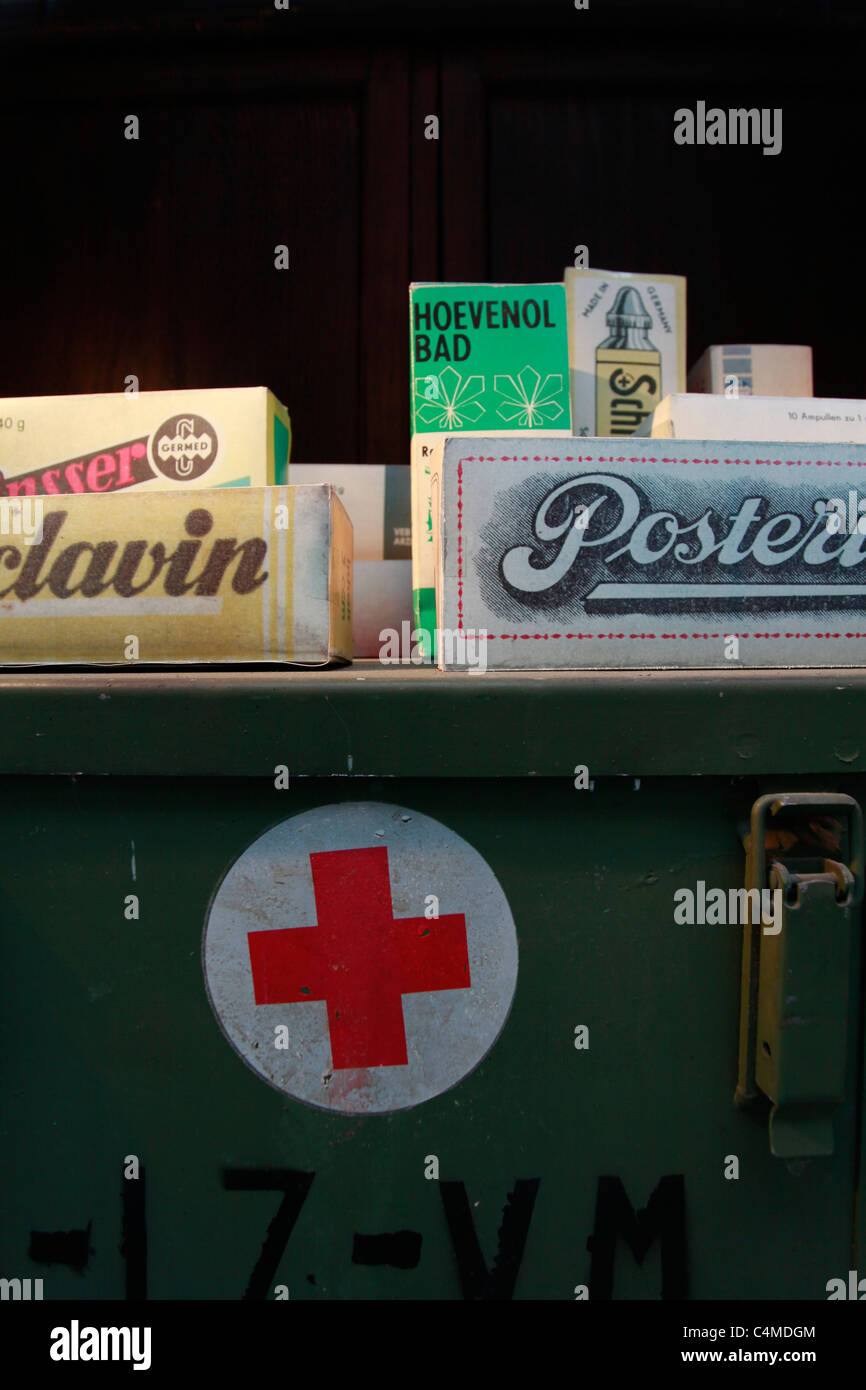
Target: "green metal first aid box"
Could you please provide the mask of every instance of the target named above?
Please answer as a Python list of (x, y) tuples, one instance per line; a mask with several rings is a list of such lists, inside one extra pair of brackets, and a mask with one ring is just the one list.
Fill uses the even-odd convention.
[[(0, 773), (2, 777), (2, 1146), (0, 1276), (41, 1282), (44, 1299), (827, 1299), (858, 1265), (863, 1112), (862, 805), (866, 795), (865, 670), (442, 673), (370, 664), (317, 672), (6, 672), (0, 680)], [(753, 887), (762, 910), (741, 915)]]

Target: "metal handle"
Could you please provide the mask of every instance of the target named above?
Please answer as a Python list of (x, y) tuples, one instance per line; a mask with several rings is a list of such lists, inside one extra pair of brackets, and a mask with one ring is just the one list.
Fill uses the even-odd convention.
[[(735, 1100), (738, 1105), (753, 1105), (768, 1097), (772, 1104), (769, 1120), (771, 1151), (788, 1159), (833, 1153), (833, 1112), (844, 1098), (853, 919), (863, 895), (863, 820), (860, 805), (849, 795), (830, 793), (787, 793), (761, 796), (752, 807), (746, 866), (746, 888), (767, 888), (768, 860), (766, 837), (768, 825), (785, 811), (840, 810), (848, 813), (847, 864), (823, 855), (771, 850), (769, 887), (779, 893), (780, 923), (770, 931), (751, 910), (744, 928), (741, 997), (739, 1077)], [(784, 822), (793, 830), (797, 820)]]

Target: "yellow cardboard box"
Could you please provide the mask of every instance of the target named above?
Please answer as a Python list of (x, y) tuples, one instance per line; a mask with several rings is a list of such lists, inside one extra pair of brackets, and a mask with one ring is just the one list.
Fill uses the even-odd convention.
[(119, 492), (130, 488), (156, 490), (286, 484), (291, 441), (290, 419), (284, 406), (264, 387), (11, 398), (0, 401), (0, 497)]
[(667, 274), (654, 275), (568, 267), (565, 271), (574, 434), (583, 437), (632, 435), (667, 393), (685, 390), (686, 314), (686, 278)]
[(0, 665), (109, 665), (221, 663), (318, 664), (352, 659), (352, 526), (331, 486), (206, 489), (190, 493), (143, 492), (0, 499)]

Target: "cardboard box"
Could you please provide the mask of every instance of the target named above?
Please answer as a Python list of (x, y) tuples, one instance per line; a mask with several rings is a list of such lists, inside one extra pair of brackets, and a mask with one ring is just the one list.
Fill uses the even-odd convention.
[(813, 396), (812, 348), (806, 345), (746, 344), (742, 345), (713, 345), (703, 353), (688, 374), (687, 387), (689, 392), (711, 393), (737, 397), (742, 395), (808, 397)]
[(351, 658), (352, 524), (330, 487), (207, 488), (191, 494), (157, 492), (0, 499), (0, 665), (110, 665), (132, 668), (139, 664), (248, 663), (319, 665)]
[[(859, 517), (866, 523), (866, 446), (709, 444), (630, 439), (627, 454), (604, 440), (536, 440), (529, 458), (521, 441), (448, 439), (441, 472), (432, 481), (442, 500), (437, 515), (437, 600), (439, 664), (479, 669), (821, 667), (866, 665), (866, 535), (857, 531)], [(860, 476), (864, 502), (847, 497)]]
[(571, 424), (565, 291), (561, 283), (510, 285), (469, 283), (418, 283), (410, 286), (410, 309), (412, 521), (412, 576), (415, 625), (424, 634), (420, 646), (430, 657), (435, 619), (429, 462), (434, 448), (448, 434), (479, 433), (488, 437), (542, 434), (570, 436)]
[(568, 303), (569, 351), (574, 434), (581, 437), (604, 436), (630, 436), (667, 392), (685, 390), (686, 310), (686, 278), (674, 275), (648, 275), (568, 267), (564, 273)]
[(292, 465), (293, 484), (310, 485), (331, 484), (352, 521), (355, 561), (411, 561), (410, 469), (404, 465), (297, 463)]
[(866, 443), (866, 401), (859, 400), (749, 396), (734, 398), (709, 394), (688, 393), (667, 396), (638, 432), (641, 437), (727, 441)]
[(286, 409), (263, 387), (12, 398), (0, 401), (0, 496), (111, 493), (133, 488), (152, 491), (229, 486), (257, 486), (286, 483), (291, 440), (290, 420)]
[(402, 623), (412, 621), (410, 474), (409, 467), (366, 464), (292, 464), (292, 477), (295, 484), (331, 483), (350, 517), (354, 533), (354, 576), (353, 653), (356, 658), (378, 658), (383, 644), (382, 633), (391, 630), (402, 634)]

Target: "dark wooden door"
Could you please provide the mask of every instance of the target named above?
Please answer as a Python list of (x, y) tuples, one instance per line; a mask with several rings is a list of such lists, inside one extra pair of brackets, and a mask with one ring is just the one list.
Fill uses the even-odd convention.
[[(293, 0), (289, 12), (269, 14), (262, 5), (151, 6), (136, 20), (115, 16), (116, 5), (13, 5), (0, 24), (0, 396), (118, 390), (132, 374), (143, 388), (268, 384), (291, 409), (295, 460), (408, 462), (408, 282), (413, 279), (528, 281), (558, 278), (580, 244), (601, 268), (680, 272), (688, 277), (689, 360), (712, 341), (792, 341), (814, 345), (816, 394), (863, 396), (862, 344), (866, 299), (861, 261), (860, 90), (864, 20), (850, 5), (729, 3), (722, 7), (612, 0), (578, 13), (564, 0), (535, 0), (534, 4)], [(698, 100), (723, 106), (780, 107), (785, 118), (782, 154), (768, 158), (757, 148), (683, 148), (673, 141), (673, 112)], [(277, 246), (288, 247), (289, 269), (274, 268)], [(139, 118), (139, 139), (124, 138), (128, 116)]]

